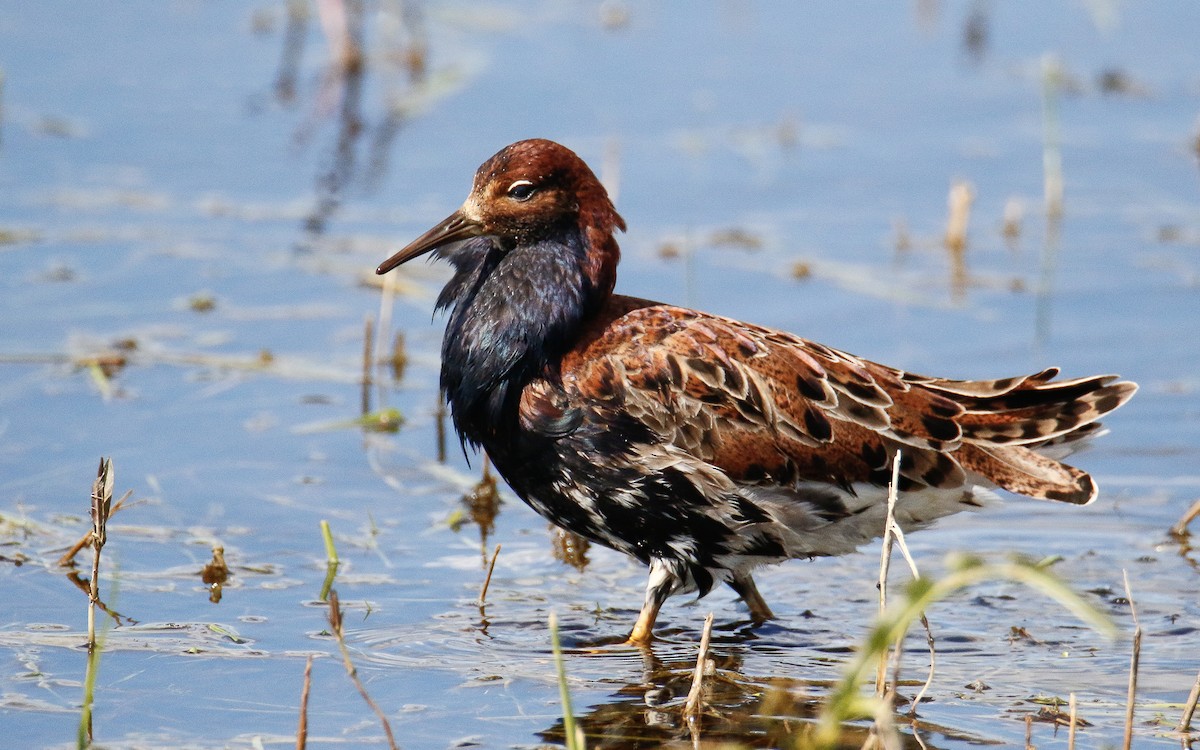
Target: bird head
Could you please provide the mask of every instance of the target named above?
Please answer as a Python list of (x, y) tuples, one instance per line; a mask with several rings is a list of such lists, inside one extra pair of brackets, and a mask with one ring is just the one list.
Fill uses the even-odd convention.
[(577, 232), (597, 254), (596, 271), (614, 273), (618, 250), (611, 234), (617, 229), (625, 230), (625, 223), (617, 213), (605, 189), (589, 167), (571, 150), (550, 140), (531, 139), (512, 143), (483, 163), (476, 172), (471, 193), (459, 209), (379, 265), (376, 272), (383, 274), (412, 259), (448, 245), (475, 237), (488, 236), (503, 250), (554, 238), (559, 232)]

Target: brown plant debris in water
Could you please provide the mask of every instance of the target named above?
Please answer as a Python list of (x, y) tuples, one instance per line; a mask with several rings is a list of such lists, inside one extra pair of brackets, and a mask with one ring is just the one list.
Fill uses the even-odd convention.
[(764, 243), (761, 237), (745, 229), (737, 227), (715, 230), (708, 238), (709, 244), (716, 246), (728, 246), (749, 251), (755, 251), (761, 249)]
[(892, 220), (893, 238), (893, 246), (895, 251), (898, 255), (902, 255), (912, 250), (913, 246), (913, 241), (906, 217), (898, 216)]
[(213, 604), (221, 602), (223, 586), (228, 579), (230, 572), (224, 557), (224, 548), (220, 546), (214, 546), (212, 552), (212, 560), (202, 568), (200, 573), (202, 581), (209, 587), (209, 599)]
[(1003, 210), (1002, 235), (1011, 250), (1017, 250), (1017, 243), (1021, 236), (1024, 211), (1024, 205), (1020, 198), (1010, 197), (1006, 202)]
[(213, 311), (216, 306), (216, 299), (212, 294), (202, 292), (195, 294), (188, 299), (188, 306), (192, 311), (200, 313), (205, 313)]
[(1188, 528), (1192, 521), (1200, 516), (1200, 498), (1193, 503), (1193, 504), (1181, 517), (1177, 523), (1171, 528), (1170, 533), (1177, 538), (1185, 538), (1191, 535)]
[(555, 559), (572, 567), (581, 572), (586, 568), (589, 563), (588, 553), (590, 548), (590, 542), (585, 538), (556, 526), (550, 524), (552, 552)]
[(7, 227), (0, 227), (0, 246), (12, 244), (20, 244), (38, 242), (41, 238), (41, 234), (35, 230), (30, 229)]
[(388, 363), (391, 369), (394, 383), (399, 384), (403, 379), (408, 362), (408, 356), (406, 350), (406, 341), (404, 331), (398, 331), (393, 340), (393, 344), (391, 354)]
[(124, 354), (116, 352), (107, 352), (76, 358), (74, 364), (80, 368), (97, 368), (104, 377), (110, 379), (116, 376), (128, 363), (128, 359)]
[(486, 549), (487, 541), (493, 530), (500, 503), (500, 497), (496, 479), (490, 470), (488, 463), (485, 461), (483, 473), (479, 482), (468, 492), (462, 497), (462, 501), (471, 519), (480, 529), (481, 543)]
[(1101, 94), (1123, 96), (1134, 98), (1148, 98), (1152, 96), (1152, 91), (1147, 85), (1133, 78), (1127, 71), (1117, 68), (1110, 68), (1100, 72), (1097, 77), (1097, 86)]
[(658, 256), (664, 259), (674, 259), (679, 257), (683, 254), (683, 250), (678, 243), (671, 241), (665, 241), (658, 247)]
[[(1071, 715), (1070, 710), (1064, 711), (1061, 706), (1041, 706), (1036, 713), (1030, 715), (1033, 721), (1053, 724), (1057, 726), (1069, 726), (1071, 721)], [(1091, 723), (1076, 716), (1074, 720), (1076, 727), (1088, 727), (1093, 725)]]
[(1026, 641), (1035, 645), (1045, 645), (1045, 643), (1034, 636), (1023, 626), (1011, 626), (1008, 640), (1010, 644), (1020, 641)]

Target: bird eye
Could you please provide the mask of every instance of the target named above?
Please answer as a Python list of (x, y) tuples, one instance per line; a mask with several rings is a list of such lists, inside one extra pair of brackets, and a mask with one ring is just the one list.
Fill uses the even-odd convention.
[(532, 197), (536, 190), (536, 188), (532, 182), (528, 180), (517, 180), (510, 185), (507, 191), (508, 196), (513, 199), (519, 201), (525, 201)]

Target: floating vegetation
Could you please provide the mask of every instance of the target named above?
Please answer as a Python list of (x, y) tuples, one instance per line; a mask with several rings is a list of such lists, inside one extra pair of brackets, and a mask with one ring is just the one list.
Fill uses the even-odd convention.
[(501, 501), (496, 478), (490, 471), (489, 462), (485, 460), (482, 475), (477, 484), (462, 497), (461, 501), (471, 521), (477, 525), (480, 531), (481, 541), (481, 549), (486, 548), (488, 539), (494, 529), (495, 519), (498, 513)]
[(394, 383), (399, 384), (403, 379), (409, 362), (405, 344), (405, 333), (402, 331), (397, 331), (393, 339), (393, 343), (390, 356), (387, 363), (391, 370), (392, 378)]
[(405, 420), (397, 407), (388, 407), (362, 416), (355, 420), (356, 424), (368, 432), (391, 433), (398, 432)]
[(224, 547), (218, 545), (213, 547), (211, 561), (205, 564), (200, 573), (201, 580), (210, 589), (209, 598), (213, 604), (221, 602), (223, 586), (229, 578), (230, 572), (224, 557)]
[(1132, 98), (1147, 99), (1152, 97), (1153, 93), (1149, 86), (1137, 80), (1127, 71), (1123, 69), (1112, 67), (1101, 71), (1097, 76), (1097, 88), (1102, 95), (1122, 96)]
[(760, 236), (746, 229), (737, 227), (715, 230), (708, 236), (708, 244), (715, 246), (727, 246), (748, 251), (756, 251), (763, 248), (764, 242)]
[(187, 305), (192, 311), (200, 313), (206, 313), (214, 311), (217, 305), (216, 298), (213, 294), (206, 292), (199, 292), (189, 297), (187, 301)]
[(0, 226), (0, 246), (26, 244), (36, 242), (41, 239), (41, 233), (32, 229)]
[(555, 559), (576, 569), (581, 572), (586, 568), (589, 562), (588, 554), (591, 544), (587, 539), (574, 533), (553, 525), (549, 525), (552, 542), (552, 553)]

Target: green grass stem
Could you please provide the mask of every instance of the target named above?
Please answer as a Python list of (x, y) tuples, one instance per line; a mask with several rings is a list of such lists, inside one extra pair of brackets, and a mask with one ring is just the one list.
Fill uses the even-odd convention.
[(330, 525), (327, 520), (322, 519), (320, 522), (320, 527), (327, 556), (327, 562), (333, 565), (338, 565), (340, 561), (337, 552)]
[(831, 693), (822, 711), (812, 745), (821, 748), (836, 747), (840, 736), (842, 723), (853, 719), (872, 716), (876, 713), (877, 699), (861, 694), (860, 688), (881, 654), (904, 637), (923, 610), (966, 589), (987, 581), (1008, 581), (1023, 584), (1052, 599), (1093, 628), (1110, 638), (1115, 635), (1115, 627), (1105, 615), (1093, 607), (1042, 566), (1020, 561), (990, 563), (973, 556), (954, 554), (947, 557), (949, 573), (938, 579), (921, 578), (909, 582), (904, 598), (891, 605), (879, 619), (858, 651), (839, 684)]
[(568, 750), (586, 750), (585, 739), (582, 731), (575, 723), (558, 631), (558, 626), (556, 614), (551, 612), (549, 616), (549, 625), (553, 655), (555, 664), (562, 708), (565, 740)]

